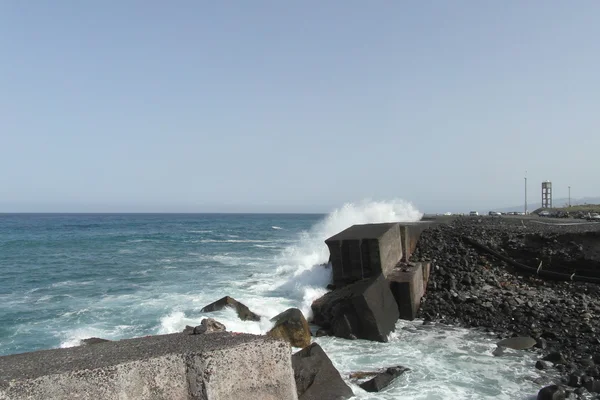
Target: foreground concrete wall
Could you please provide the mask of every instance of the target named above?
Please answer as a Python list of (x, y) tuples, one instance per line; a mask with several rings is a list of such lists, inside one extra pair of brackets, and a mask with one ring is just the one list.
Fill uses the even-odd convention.
[(194, 335), (176, 334), (146, 337), (72, 348), (43, 351), (0, 357), (0, 400), (43, 399), (86, 399), (95, 400), (112, 399), (135, 400), (139, 399), (168, 400), (262, 400), (297, 399), (289, 345), (285, 342), (263, 336), (225, 333), (215, 333), (206, 335)]

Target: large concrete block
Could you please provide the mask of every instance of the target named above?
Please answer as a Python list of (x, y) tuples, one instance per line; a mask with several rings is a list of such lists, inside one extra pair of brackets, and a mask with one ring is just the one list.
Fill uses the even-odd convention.
[(345, 338), (355, 338), (385, 342), (389, 333), (393, 331), (399, 316), (398, 306), (390, 289), (389, 283), (382, 274), (374, 278), (365, 279), (328, 293), (312, 303), (315, 324), (330, 330), (334, 336)]
[(105, 399), (200, 400), (256, 400), (297, 399), (289, 345), (284, 342), (263, 336), (225, 333), (215, 333), (208, 335), (196, 335), (176, 334), (146, 337), (72, 348), (41, 351), (0, 357), (0, 400), (43, 399), (78, 399), (101, 400)]
[(394, 270), (388, 277), (390, 284), (390, 288), (397, 303), (400, 319), (411, 320), (415, 319), (419, 308), (421, 299), (424, 294), (424, 284), (422, 263), (411, 263), (397, 266)]
[(408, 262), (411, 256), (414, 252), (418, 243), (420, 237), (423, 231), (434, 225), (434, 222), (428, 221), (419, 221), (415, 222), (408, 222), (400, 224), (400, 230), (402, 243), (403, 255), (403, 261)]
[(385, 275), (402, 259), (402, 251), (400, 227), (398, 223), (381, 223), (378, 224), (355, 225), (331, 237), (325, 241), (330, 251), (330, 260), (332, 264), (334, 284), (338, 287), (366, 278), (376, 276), (383, 273)]

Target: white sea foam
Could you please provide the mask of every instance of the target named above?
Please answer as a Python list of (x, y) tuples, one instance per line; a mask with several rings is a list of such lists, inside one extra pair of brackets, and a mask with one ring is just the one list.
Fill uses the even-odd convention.
[(281, 230), (284, 228), (277, 226), (272, 226), (271, 228), (275, 230)]
[(59, 347), (64, 348), (78, 346), (82, 344), (82, 340), (85, 339), (95, 337), (112, 340), (122, 337), (125, 332), (134, 328), (129, 325), (119, 325), (112, 327), (109, 329), (96, 326), (88, 326), (83, 327), (70, 330), (59, 335), (62, 339)]
[(530, 399), (529, 394), (535, 394), (540, 386), (532, 381), (540, 378), (549, 384), (556, 376), (534, 369), (537, 356), (533, 352), (515, 351), (509, 355), (495, 358), (491, 353), (495, 348), (496, 338), (464, 329), (439, 326), (422, 326), (420, 321), (399, 321), (389, 343), (379, 343), (360, 340), (350, 341), (329, 337), (315, 339), (331, 357), (334, 364), (349, 384), (350, 372), (376, 370), (383, 367), (401, 365), (412, 369), (396, 380), (384, 391), (377, 394), (367, 393), (354, 384), (353, 389), (357, 398), (390, 400), (399, 398), (414, 399)]

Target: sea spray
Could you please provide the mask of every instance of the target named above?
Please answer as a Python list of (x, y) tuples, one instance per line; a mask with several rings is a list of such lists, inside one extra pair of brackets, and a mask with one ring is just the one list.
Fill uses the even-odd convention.
[(284, 294), (300, 301), (298, 306), (309, 319), (312, 313), (310, 306), (315, 299), (326, 293), (326, 285), (331, 282), (331, 268), (326, 266), (329, 258), (329, 252), (324, 242), (328, 238), (349, 227), (356, 224), (391, 222), (411, 222), (420, 220), (423, 214), (416, 209), (412, 204), (403, 200), (391, 201), (364, 201), (358, 204), (348, 203), (328, 214), (324, 219), (307, 231), (301, 234), (297, 243), (284, 249), (281, 255), (275, 259), (278, 266), (277, 273), (281, 279), (271, 291)]

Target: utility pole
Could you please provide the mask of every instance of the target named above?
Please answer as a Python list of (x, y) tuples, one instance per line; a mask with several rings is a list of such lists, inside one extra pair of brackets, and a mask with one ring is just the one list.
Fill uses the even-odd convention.
[(524, 191), (525, 195), (524, 212), (526, 216), (527, 214), (527, 171), (525, 171), (525, 179), (524, 177), (525, 184)]
[(568, 186), (568, 207), (571, 207), (571, 188), (572, 187)]

